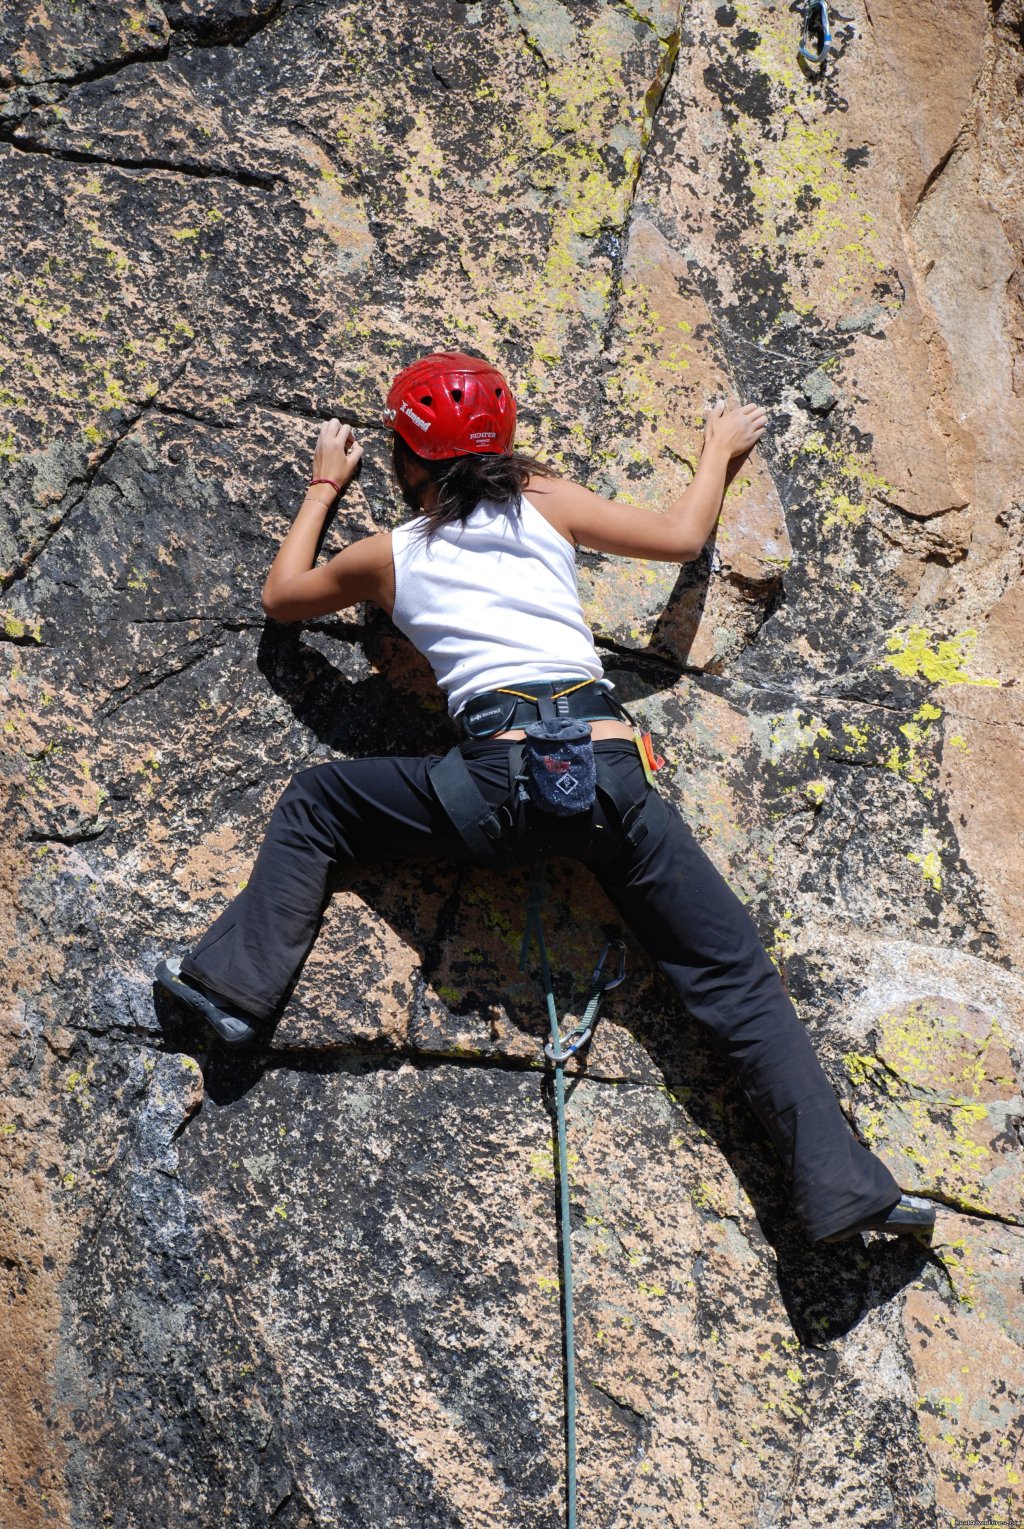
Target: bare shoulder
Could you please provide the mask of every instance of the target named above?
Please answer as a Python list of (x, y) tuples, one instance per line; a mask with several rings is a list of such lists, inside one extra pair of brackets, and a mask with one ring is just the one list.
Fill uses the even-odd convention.
[(531, 473), (524, 490), (527, 496), (534, 502), (538, 497), (545, 501), (545, 505), (561, 503), (576, 494), (589, 492), (568, 479)]
[(365, 559), (368, 565), (380, 568), (386, 567), (392, 561), (392, 533), (388, 531), (372, 533), (351, 544), (349, 550), (355, 552), (358, 548), (359, 556)]
[(354, 574), (375, 575), (383, 572), (393, 565), (392, 539), (391, 532), (376, 532), (355, 540), (332, 558), (325, 566), (339, 576), (348, 576)]
[(573, 526), (583, 501), (590, 496), (589, 491), (567, 479), (531, 475), (525, 487), (524, 492), (529, 501), (564, 538), (574, 546), (579, 545)]
[(390, 613), (394, 603), (395, 582), (392, 537), (391, 531), (373, 533), (351, 544), (334, 560), (336, 573), (346, 586), (357, 582), (361, 590), (358, 598), (369, 599)]

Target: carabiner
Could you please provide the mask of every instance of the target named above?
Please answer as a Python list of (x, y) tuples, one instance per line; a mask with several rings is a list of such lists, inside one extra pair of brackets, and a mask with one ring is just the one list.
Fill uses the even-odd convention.
[[(816, 66), (824, 63), (833, 44), (828, 8), (824, 0), (807, 0), (805, 7), (802, 35), (798, 52), (810, 64)], [(820, 51), (812, 52), (810, 46), (812, 26), (816, 17), (820, 28), (821, 42)]]
[[(595, 988), (602, 992), (609, 991), (622, 983), (626, 975), (626, 948), (623, 940), (610, 940), (605, 943), (593, 972), (592, 980)], [(602, 971), (609, 952), (614, 948), (618, 954), (618, 974), (609, 980), (602, 980)]]

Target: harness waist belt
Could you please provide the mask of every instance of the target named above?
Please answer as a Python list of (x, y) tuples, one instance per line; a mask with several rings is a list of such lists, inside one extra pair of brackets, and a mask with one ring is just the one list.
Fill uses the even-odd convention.
[(525, 680), (522, 685), (483, 692), (470, 699), (459, 716), (464, 735), (473, 738), (484, 738), (552, 716), (586, 721), (623, 718), (623, 710), (609, 694), (602, 681), (575, 676), (560, 680), (531, 682)]

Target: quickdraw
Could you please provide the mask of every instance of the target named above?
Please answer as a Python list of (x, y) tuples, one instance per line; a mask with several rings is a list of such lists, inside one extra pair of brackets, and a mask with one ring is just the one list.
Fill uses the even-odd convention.
[[(592, 995), (579, 1024), (570, 1032), (548, 1042), (544, 1048), (547, 1058), (557, 1065), (568, 1061), (582, 1049), (592, 1039), (598, 1016), (598, 1010), (604, 994), (618, 986), (625, 980), (625, 943), (619, 940), (605, 942), (592, 976)], [(617, 976), (603, 977), (603, 969), (609, 954), (612, 949), (616, 950), (618, 965)]]

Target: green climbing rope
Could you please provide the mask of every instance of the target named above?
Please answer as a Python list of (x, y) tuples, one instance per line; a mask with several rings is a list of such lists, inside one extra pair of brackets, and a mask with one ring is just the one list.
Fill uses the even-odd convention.
[[(531, 944), (535, 939), (540, 959), (542, 981), (551, 1037), (545, 1047), (545, 1056), (553, 1065), (560, 1205), (560, 1249), (564, 1324), (566, 1451), (566, 1529), (576, 1529), (577, 1484), (576, 1469), (576, 1388), (570, 1212), (564, 1077), (565, 1064), (591, 1042), (603, 994), (623, 981), (625, 947), (621, 941), (606, 942), (594, 971), (591, 994), (578, 1026), (563, 1036), (560, 1030), (541, 915), (546, 899), (546, 884), (542, 866), (530, 879), (525, 929), (520, 952), (520, 969), (525, 970)], [(613, 947), (618, 953), (618, 973), (604, 977), (604, 963)]]

